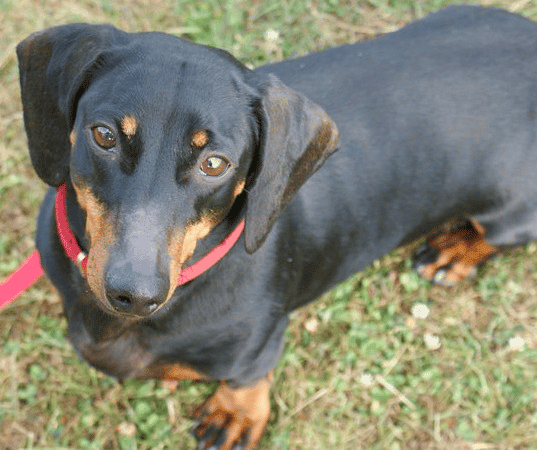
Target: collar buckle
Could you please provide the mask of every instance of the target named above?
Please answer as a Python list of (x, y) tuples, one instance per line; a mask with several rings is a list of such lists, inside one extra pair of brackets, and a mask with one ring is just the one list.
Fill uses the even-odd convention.
[(82, 251), (80, 252), (79, 252), (76, 258), (75, 264), (82, 276), (85, 277), (86, 274), (85, 267), (84, 263), (88, 255), (86, 252)]

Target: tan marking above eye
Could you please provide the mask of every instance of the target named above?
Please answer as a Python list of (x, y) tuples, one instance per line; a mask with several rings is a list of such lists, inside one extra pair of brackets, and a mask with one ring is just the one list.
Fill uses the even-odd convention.
[(127, 115), (122, 119), (121, 124), (121, 128), (123, 132), (126, 136), (130, 138), (135, 135), (136, 132), (138, 127), (138, 123), (136, 119), (132, 116)]
[(116, 137), (113, 131), (108, 128), (104, 126), (97, 126), (93, 128), (93, 136), (96, 143), (102, 148), (106, 150), (112, 149), (116, 144)]
[(191, 140), (191, 143), (194, 148), (200, 149), (204, 148), (207, 144), (209, 140), (209, 135), (207, 131), (205, 130), (198, 130), (193, 133)]

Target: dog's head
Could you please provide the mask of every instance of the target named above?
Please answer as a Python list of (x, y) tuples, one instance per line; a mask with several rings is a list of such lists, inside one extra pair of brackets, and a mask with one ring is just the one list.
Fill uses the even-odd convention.
[(24, 117), (32, 163), (37, 173), (48, 185), (57, 186), (65, 182), (73, 186), (79, 205), (85, 213), (85, 233), (89, 245), (88, 284), (103, 308), (138, 315), (147, 315), (171, 297), (185, 262), (192, 256), (197, 242), (205, 237), (227, 217), (239, 198), (245, 200), (245, 248), (251, 254), (261, 246), (279, 214), (304, 182), (338, 146), (338, 134), (334, 123), (320, 107), (282, 84), (276, 77), (258, 74), (246, 68), (225, 52), (159, 33), (128, 34), (110, 26), (77, 24), (51, 28), (31, 36), (17, 46)]

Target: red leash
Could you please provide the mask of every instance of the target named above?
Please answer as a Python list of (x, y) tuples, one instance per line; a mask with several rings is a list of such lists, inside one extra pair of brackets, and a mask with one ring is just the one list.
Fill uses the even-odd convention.
[(40, 261), (40, 255), (36, 249), (29, 258), (5, 281), (0, 284), (0, 309), (4, 308), (12, 302), (24, 291), (35, 283), (43, 274), (43, 270)]
[[(34, 284), (44, 273), (41, 266), (39, 253), (36, 249), (32, 254), (6, 281), (0, 283), (0, 310), (12, 302), (24, 291)], [(58, 233), (66, 254), (77, 267), (85, 274), (87, 268), (87, 255), (79, 246), (75, 236), (70, 227), (67, 216), (66, 203), (66, 185), (62, 184), (57, 191), (55, 206), (55, 216)], [(235, 244), (244, 230), (246, 220), (242, 219), (234, 230), (229, 233), (220, 244), (191, 266), (182, 270), (177, 286), (184, 285), (209, 269), (221, 260)]]

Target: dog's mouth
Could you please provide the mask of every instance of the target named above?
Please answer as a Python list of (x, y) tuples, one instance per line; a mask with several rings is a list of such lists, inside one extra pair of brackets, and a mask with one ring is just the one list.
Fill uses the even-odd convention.
[[(157, 244), (142, 233), (133, 238), (131, 234), (118, 243), (111, 235), (108, 240), (95, 241), (91, 239), (91, 248), (88, 259), (87, 281), (90, 287), (100, 301), (109, 311), (125, 315), (147, 317), (162, 308), (172, 297), (179, 283), (187, 261), (192, 257), (198, 241), (206, 236), (211, 230), (213, 226), (210, 221), (200, 221), (180, 232), (176, 232), (168, 241), (166, 246)], [(106, 245), (110, 241), (112, 245)], [(140, 241), (138, 246), (136, 241)]]

